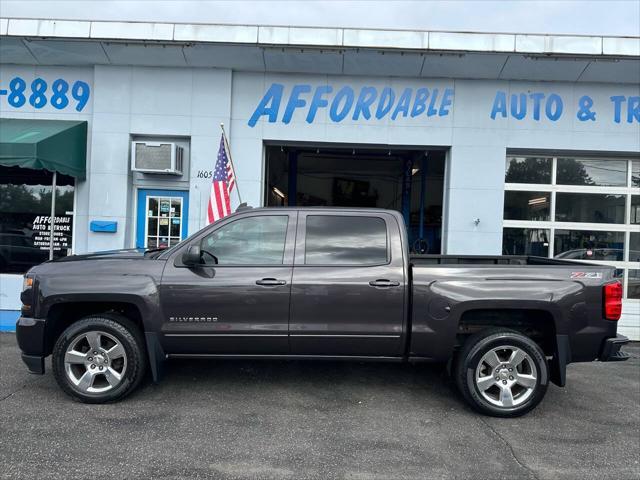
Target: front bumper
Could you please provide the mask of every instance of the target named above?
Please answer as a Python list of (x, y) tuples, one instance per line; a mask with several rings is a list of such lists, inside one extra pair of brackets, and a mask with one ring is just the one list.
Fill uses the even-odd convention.
[(604, 362), (611, 361), (627, 361), (630, 357), (626, 352), (621, 351), (621, 347), (628, 343), (630, 341), (626, 336), (618, 335), (615, 337), (606, 339), (603, 343), (599, 360)]
[(16, 336), (18, 344), (22, 352), (22, 360), (27, 365), (29, 372), (37, 374), (44, 374), (45, 370), (44, 364), (45, 352), (45, 320), (41, 319), (26, 317), (20, 317), (16, 324)]

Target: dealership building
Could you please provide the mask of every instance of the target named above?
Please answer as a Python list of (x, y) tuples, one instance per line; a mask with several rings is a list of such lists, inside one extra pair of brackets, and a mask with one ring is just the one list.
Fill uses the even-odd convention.
[[(401, 211), (407, 223), (411, 249), (420, 253), (491, 255), (510, 254), (593, 261), (615, 266), (625, 289), (620, 332), (640, 341), (640, 38), (291, 27), (17, 19), (0, 19), (0, 329), (12, 329), (19, 314), (22, 273), (48, 258), (93, 251), (170, 246), (205, 226), (212, 175), (224, 124), (242, 202), (255, 206), (346, 206), (387, 208)], [(233, 191), (233, 206), (241, 201)]]

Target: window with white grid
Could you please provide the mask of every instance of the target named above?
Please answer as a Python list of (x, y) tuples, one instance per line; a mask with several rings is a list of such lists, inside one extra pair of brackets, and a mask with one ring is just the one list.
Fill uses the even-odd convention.
[(618, 267), (617, 273), (624, 284), (625, 298), (640, 300), (640, 159), (608, 158), (561, 156), (509, 155), (506, 160), (503, 235), (503, 255), (530, 255), (597, 262)]

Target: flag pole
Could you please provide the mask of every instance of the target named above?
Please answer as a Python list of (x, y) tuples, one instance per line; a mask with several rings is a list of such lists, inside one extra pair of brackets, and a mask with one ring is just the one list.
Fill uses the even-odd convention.
[(238, 178), (236, 174), (235, 167), (232, 158), (226, 134), (223, 123), (219, 123), (222, 130), (223, 139), (225, 148), (227, 152), (227, 154), (235, 180), (237, 194), (238, 196), (239, 202), (242, 206), (242, 199), (240, 193), (238, 182)]

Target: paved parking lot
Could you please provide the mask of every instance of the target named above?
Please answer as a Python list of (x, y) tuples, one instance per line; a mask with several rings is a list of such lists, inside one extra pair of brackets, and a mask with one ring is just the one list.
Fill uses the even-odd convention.
[(72, 401), (59, 390), (49, 369), (45, 376), (28, 375), (21, 362), (13, 334), (0, 334), (0, 478), (168, 478), (399, 479), (410, 478), (433, 479), (640, 479), (640, 345), (626, 349), (636, 357), (624, 363), (570, 365), (567, 389), (551, 386), (543, 404), (525, 418), (503, 420), (479, 416), (467, 408), (448, 381), (444, 370), (437, 366), (323, 362), (173, 361), (164, 382), (156, 386), (147, 381), (139, 391), (119, 404), (89, 406)]

